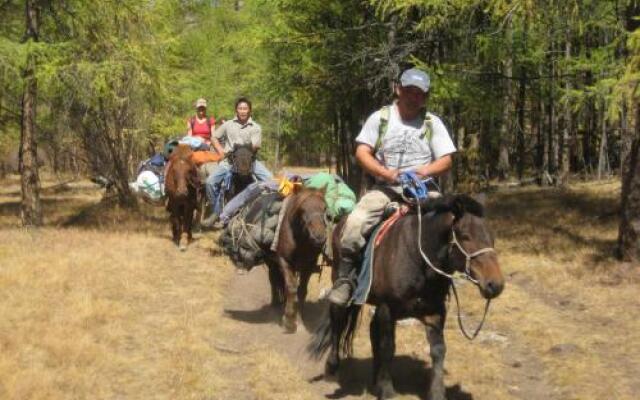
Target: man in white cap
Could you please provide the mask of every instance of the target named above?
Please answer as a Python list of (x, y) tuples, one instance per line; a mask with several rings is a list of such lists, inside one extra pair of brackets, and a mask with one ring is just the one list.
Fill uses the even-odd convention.
[(433, 114), (424, 111), (430, 87), (430, 78), (424, 71), (413, 68), (402, 72), (399, 85), (395, 87), (397, 99), (394, 103), (375, 112), (368, 118), (356, 140), (356, 158), (363, 170), (375, 178), (376, 183), (360, 200), (353, 211), (348, 217), (340, 241), (341, 257), (338, 261), (337, 279), (328, 297), (332, 303), (343, 306), (349, 303), (354, 287), (356, 264), (371, 232), (381, 220), (385, 208), (402, 190), (397, 180), (400, 173), (406, 171), (412, 171), (422, 178), (438, 176), (448, 171), (452, 164), (452, 155), (456, 150), (445, 126), (439, 118)]

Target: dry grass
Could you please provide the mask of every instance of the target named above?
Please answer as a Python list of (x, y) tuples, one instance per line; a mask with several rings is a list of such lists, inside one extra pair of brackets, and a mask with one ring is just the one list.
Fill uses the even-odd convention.
[[(237, 278), (226, 258), (209, 256), (214, 238), (204, 235), (183, 255), (171, 244), (164, 210), (144, 206), (134, 213), (100, 202), (101, 193), (88, 182), (76, 182), (43, 192), (47, 227), (36, 232), (19, 228), (18, 209), (19, 187), (15, 177), (0, 188), (0, 398), (23, 399), (111, 398), (142, 399), (323, 399), (325, 386), (310, 382), (307, 365), (321, 373), (321, 366), (301, 363), (299, 355), (287, 350), (292, 337), (281, 334), (275, 323), (250, 326), (228, 317), (223, 310)], [(448, 347), (446, 384), (452, 399), (633, 399), (640, 390), (640, 324), (637, 317), (640, 283), (638, 268), (620, 265), (611, 256), (617, 232), (617, 182), (579, 184), (566, 191), (526, 188), (490, 194), (490, 219), (498, 238), (497, 246), (508, 285), (502, 296), (493, 302), (486, 328), (476, 342), (469, 343), (458, 333), (453, 303), (446, 333)], [(426, 387), (428, 372), (428, 348), (422, 327), (411, 325), (398, 327), (395, 381), (402, 398), (417, 398)], [(366, 397), (370, 366), (367, 311), (356, 341), (356, 356), (344, 373), (344, 381), (359, 388), (351, 397)], [(461, 291), (466, 324), (473, 326), (481, 315), (482, 303), (476, 289), (466, 284)], [(310, 292), (312, 301), (329, 276), (325, 273), (320, 282), (313, 278)]]

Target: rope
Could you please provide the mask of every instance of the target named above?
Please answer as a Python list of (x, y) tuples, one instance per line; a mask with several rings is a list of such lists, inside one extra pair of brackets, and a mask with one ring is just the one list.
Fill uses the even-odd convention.
[[(473, 340), (478, 335), (484, 324), (488, 311), (491, 299), (487, 299), (482, 320), (472, 335), (468, 335), (461, 318), (461, 309), (458, 295), (455, 283), (456, 273), (449, 274), (436, 267), (431, 261), (422, 249), (422, 215), (420, 202), (416, 201), (417, 212), (418, 216), (418, 249), (423, 259), (432, 270), (450, 280), (456, 303), (458, 324), (461, 331), (468, 340)], [(470, 281), (479, 287), (479, 282), (471, 276), (470, 263), (472, 258), (485, 253), (495, 251), (493, 248), (484, 248), (470, 254), (463, 248), (457, 239), (454, 229), (452, 227), (452, 235), (451, 246), (456, 245), (466, 259), (465, 266), (465, 273), (461, 276)]]

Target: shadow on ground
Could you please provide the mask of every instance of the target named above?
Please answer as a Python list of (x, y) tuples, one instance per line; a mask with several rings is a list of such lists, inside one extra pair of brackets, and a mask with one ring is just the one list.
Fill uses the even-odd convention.
[[(253, 310), (244, 310), (224, 309), (225, 314), (237, 321), (254, 324), (279, 324), (283, 314), (283, 306), (273, 306), (270, 304), (265, 304), (261, 307)], [(323, 301), (316, 301), (314, 302), (306, 302), (301, 315), (301, 319), (305, 329), (309, 332), (313, 332), (319, 325), (327, 313), (328, 304)]]
[[(416, 396), (421, 399), (426, 400), (428, 388), (430, 381), (431, 370), (424, 361), (404, 355), (394, 357), (392, 365), (392, 377), (395, 390), (399, 394)], [(339, 387), (332, 393), (325, 395), (330, 399), (339, 399), (349, 396), (361, 396), (366, 392), (376, 395), (372, 383), (372, 358), (351, 358), (343, 361), (339, 371), (338, 383)], [(459, 384), (446, 388), (447, 400), (473, 400), (473, 396), (469, 393), (462, 390)], [(310, 383), (313, 383), (323, 379), (322, 375), (310, 379)]]

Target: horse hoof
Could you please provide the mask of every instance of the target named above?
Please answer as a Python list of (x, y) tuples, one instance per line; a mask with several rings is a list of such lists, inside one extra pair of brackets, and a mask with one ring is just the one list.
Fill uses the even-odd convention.
[(183, 244), (181, 244), (180, 246), (179, 244), (179, 249), (181, 252), (185, 252), (187, 249), (187, 245)]
[(440, 388), (442, 389), (434, 389), (432, 388), (429, 394), (428, 398), (432, 400), (446, 400), (446, 396), (444, 387)]
[(285, 332), (286, 333), (291, 334), (296, 333), (297, 329), (297, 325), (295, 319), (291, 320), (285, 317), (283, 317), (283, 325)]
[(332, 363), (328, 361), (327, 361), (325, 365), (324, 378), (328, 381), (337, 381), (337, 376), (338, 378), (337, 371), (338, 373), (339, 364), (337, 363)]
[(380, 385), (378, 387), (378, 394), (377, 396), (378, 400), (382, 400), (394, 398), (396, 395), (395, 389), (394, 391), (392, 384), (388, 383), (390, 384), (386, 384)]

